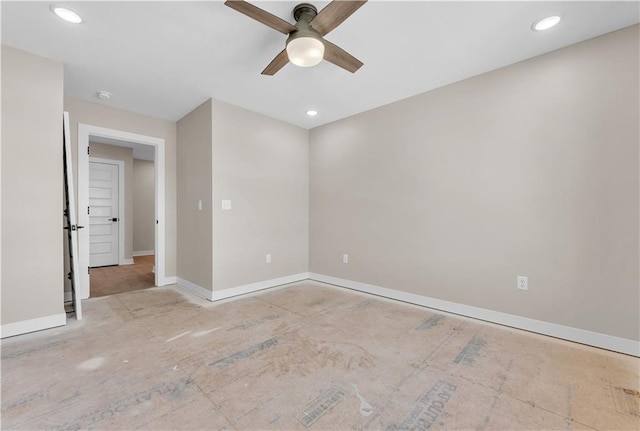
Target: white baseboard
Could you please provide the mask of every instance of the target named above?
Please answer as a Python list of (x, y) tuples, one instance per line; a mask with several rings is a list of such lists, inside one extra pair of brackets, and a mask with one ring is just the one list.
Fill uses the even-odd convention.
[(248, 284), (216, 291), (214, 289), (212, 296), (212, 301), (220, 300), (243, 294), (252, 293), (257, 291), (282, 285), (305, 280), (309, 278), (309, 273), (301, 273)]
[(358, 282), (315, 273), (309, 273), (309, 279), (384, 297), (448, 312), (460, 315), (524, 330), (567, 340), (635, 356), (640, 357), (640, 342), (632, 340), (556, 324), (462, 304), (437, 299)]
[(180, 287), (194, 294), (199, 297), (212, 301), (212, 293), (211, 291), (200, 286), (187, 280), (177, 277), (176, 280), (176, 284)]
[(146, 256), (155, 254), (155, 250), (147, 250), (145, 251), (133, 251), (132, 254), (133, 257)]
[(0, 325), (0, 338), (4, 338), (42, 330), (66, 325), (66, 312), (54, 315), (38, 318)]
[(120, 260), (119, 265), (133, 265), (134, 263), (133, 257), (129, 259), (124, 259)]
[(171, 276), (169, 277), (164, 277), (164, 280), (160, 282), (162, 283), (160, 285), (162, 286), (176, 284), (178, 279), (176, 276)]
[(266, 289), (304, 280), (309, 279), (309, 273), (302, 273), (276, 278), (225, 289), (212, 292), (187, 280), (177, 277), (176, 285), (202, 298), (212, 301), (217, 301)]

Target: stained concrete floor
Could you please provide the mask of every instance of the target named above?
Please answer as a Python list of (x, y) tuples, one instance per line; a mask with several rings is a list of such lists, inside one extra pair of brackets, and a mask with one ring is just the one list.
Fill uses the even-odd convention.
[(84, 301), (85, 320), (70, 320), (67, 326), (3, 340), (1, 345), (2, 429), (236, 429), (387, 430), (464, 429), (495, 430), (574, 429), (640, 429), (639, 359), (598, 349), (421, 308), (313, 282), (304, 282), (215, 304), (194, 297), (174, 287), (148, 289)]

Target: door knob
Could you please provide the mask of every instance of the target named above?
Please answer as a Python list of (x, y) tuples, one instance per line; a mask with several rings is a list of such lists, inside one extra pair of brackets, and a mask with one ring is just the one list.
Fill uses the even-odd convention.
[(112, 218), (111, 221), (114, 222), (118, 222), (118, 218)]

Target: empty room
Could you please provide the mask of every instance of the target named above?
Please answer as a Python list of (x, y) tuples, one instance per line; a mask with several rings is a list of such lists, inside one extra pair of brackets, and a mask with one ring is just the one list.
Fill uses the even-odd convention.
[(77, 2), (1, 1), (0, 396), (1, 429), (52, 430), (640, 430), (640, 1), (320, 1), (227, 1)]

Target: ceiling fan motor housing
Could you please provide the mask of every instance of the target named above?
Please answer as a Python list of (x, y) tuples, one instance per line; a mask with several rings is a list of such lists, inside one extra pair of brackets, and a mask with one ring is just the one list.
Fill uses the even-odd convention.
[(286, 45), (287, 45), (294, 40), (300, 38), (312, 38), (317, 40), (322, 41), (322, 37), (320, 33), (311, 26), (308, 22), (304, 21), (299, 21), (296, 25), (297, 31), (292, 32), (289, 36), (286, 41)]

